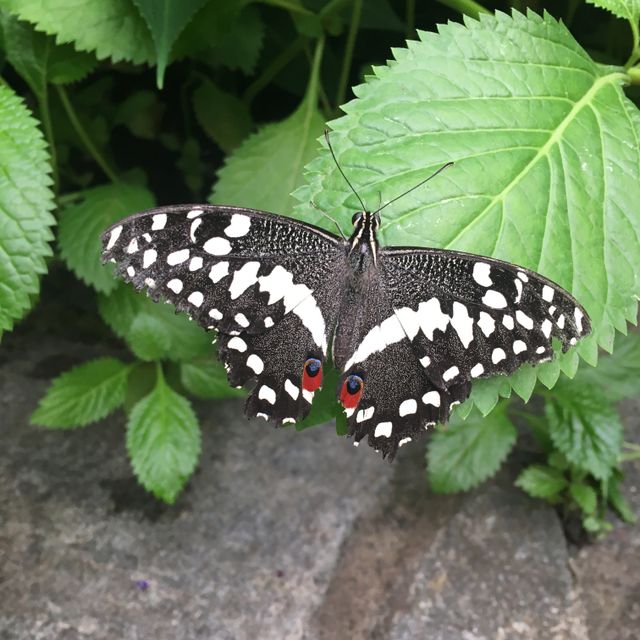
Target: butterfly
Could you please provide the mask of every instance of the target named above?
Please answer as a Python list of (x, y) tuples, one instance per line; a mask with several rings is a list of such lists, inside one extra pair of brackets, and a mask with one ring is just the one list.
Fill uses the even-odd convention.
[(260, 210), (218, 205), (179, 205), (153, 209), (127, 217), (103, 233), (103, 260), (115, 262), (116, 273), (156, 300), (164, 299), (187, 313), (205, 329), (218, 331), (218, 354), (234, 388), (255, 381), (244, 412), (283, 425), (300, 421), (308, 414), (330, 358), (340, 375), (336, 395), (347, 417), (348, 433), (356, 445), (366, 436), (370, 446), (392, 459), (400, 446), (419, 437), (434, 424), (447, 422), (453, 407), (468, 398), (474, 380), (498, 374), (509, 374), (525, 363), (541, 363), (553, 358), (552, 338), (559, 340), (564, 352), (592, 330), (585, 309), (564, 289), (541, 275), (511, 263), (467, 253), (431, 248), (381, 246), (377, 238), (381, 208), (371, 213), (364, 207), (353, 215), (351, 236), (343, 238), (314, 225)]

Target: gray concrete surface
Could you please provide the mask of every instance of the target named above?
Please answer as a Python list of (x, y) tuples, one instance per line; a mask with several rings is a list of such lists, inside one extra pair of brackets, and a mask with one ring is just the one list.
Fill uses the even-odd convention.
[[(518, 462), (510, 461), (495, 479), (465, 496), (432, 496), (426, 488), (422, 446), (406, 447), (391, 466), (364, 447), (356, 449), (335, 436), (332, 426), (314, 428), (299, 434), (243, 419), (240, 400), (196, 405), (203, 427), (203, 453), (197, 473), (174, 507), (162, 506), (137, 486), (126, 459), (122, 413), (74, 433), (49, 431), (29, 426), (28, 417), (52, 375), (105, 350), (60, 340), (10, 337), (0, 348), (0, 640), (149, 639), (356, 639), (503, 640), (518, 639), (623, 640), (640, 637), (640, 528), (619, 525), (604, 541), (577, 549), (568, 544), (554, 509), (529, 499), (512, 485)], [(639, 402), (628, 402), (622, 407), (630, 438), (640, 439)], [(640, 512), (640, 472), (630, 467), (625, 491)], [(136, 584), (141, 579), (149, 582), (145, 591)]]

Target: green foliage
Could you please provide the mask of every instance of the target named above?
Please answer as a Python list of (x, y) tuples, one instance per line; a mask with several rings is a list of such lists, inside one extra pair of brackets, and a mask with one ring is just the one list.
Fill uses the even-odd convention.
[[(0, 332), (30, 309), (50, 253), (53, 195), (56, 199), (58, 227), (53, 286), (63, 264), (97, 296), (98, 313), (136, 358), (130, 366), (111, 359), (88, 363), (57, 378), (33, 417), (39, 424), (63, 427), (87, 424), (121, 405), (129, 415), (128, 446), (140, 482), (162, 500), (173, 501), (196, 464), (199, 450), (198, 422), (182, 392), (207, 400), (241, 396), (247, 391), (230, 389), (208, 334), (189, 320), (113, 279), (113, 266), (99, 264), (99, 235), (112, 221), (158, 202), (202, 201), (208, 192), (213, 202), (257, 207), (329, 226), (310, 202), (347, 224), (359, 205), (320, 140), (325, 121), (332, 121), (332, 140), (342, 167), (369, 207), (391, 200), (452, 158), (456, 166), (383, 210), (382, 236), (385, 243), (448, 247), (496, 256), (539, 270), (573, 292), (591, 314), (595, 333), (578, 347), (539, 368), (523, 367), (512, 376), (479, 381), (451, 424), (435, 433), (428, 449), (429, 480), (437, 491), (466, 490), (493, 475), (516, 443), (517, 425), (532, 432), (540, 457), (521, 473), (517, 484), (532, 495), (554, 502), (565, 515), (579, 513), (585, 529), (598, 535), (608, 529), (607, 507), (629, 521), (634, 517), (621, 492), (622, 464), (640, 457), (640, 446), (624, 442), (613, 402), (640, 393), (640, 342), (636, 334), (613, 339), (636, 319), (640, 268), (640, 116), (625, 85), (640, 84), (639, 0), (591, 0), (613, 16), (568, 0), (560, 6), (541, 0), (553, 14), (489, 14), (437, 26), (444, 4), (373, 0), (355, 6), (338, 0), (185, 0), (0, 0), (0, 51), (4, 78), (0, 91)], [(325, 384), (299, 430), (337, 418), (336, 431), (344, 435), (347, 423), (335, 397), (336, 371), (326, 371)], [(585, 34), (572, 13), (582, 11), (603, 16), (599, 27)], [(520, 409), (514, 396), (527, 400), (534, 394), (544, 406), (544, 416)], [(36, 112), (34, 119), (9, 87), (16, 85)], [(594, 369), (600, 347), (615, 353)], [(404, 43), (414, 24), (429, 30)], [(475, 2), (464, 4), (474, 17), (484, 10)], [(607, 21), (623, 35), (614, 44)], [(356, 98), (342, 106), (352, 81)], [(394, 60), (373, 68), (392, 48)], [(173, 60), (166, 90), (158, 91)], [(577, 376), (575, 385), (558, 378)], [(562, 15), (575, 33), (556, 19)]]
[(163, 501), (173, 503), (195, 468), (200, 452), (200, 433), (197, 418), (188, 400), (170, 388), (160, 372), (153, 391), (137, 403), (131, 412), (127, 426), (127, 447), (135, 473), (142, 485)]
[(432, 437), (428, 447), (427, 459), (429, 479), (432, 489), (437, 492), (446, 493), (468, 490), (490, 477), (496, 472), (516, 441), (517, 431), (506, 412), (507, 404), (502, 402), (486, 419), (476, 413), (464, 421), (454, 416), (449, 424), (437, 430)]
[(100, 237), (106, 227), (125, 216), (140, 210), (152, 207), (154, 203), (153, 195), (146, 189), (119, 183), (96, 187), (82, 192), (78, 200), (61, 211), (59, 219), (58, 241), (61, 255), (69, 267), (79, 278), (98, 291), (104, 293), (110, 293), (116, 288), (117, 283), (113, 276), (111, 265), (103, 266), (100, 256), (101, 248)]
[(114, 358), (101, 358), (83, 364), (68, 371), (56, 378), (52, 383), (46, 394), (41, 400), (38, 407), (31, 417), (32, 424), (55, 428), (72, 428), (84, 426), (101, 419), (122, 405), (124, 401), (128, 375), (132, 367)]
[(32, 305), (32, 297), (39, 292), (39, 276), (46, 271), (45, 258), (51, 255), (49, 244), (53, 238), (50, 227), (55, 223), (50, 211), (53, 206), (49, 159), (42, 136), (35, 121), (21, 99), (17, 97), (9, 87), (0, 84), (0, 253), (0, 333), (13, 327), (13, 322), (21, 317)]
[(208, 0), (181, 0), (177, 2), (173, 0), (133, 0), (148, 24), (155, 45), (158, 87), (161, 89), (163, 85), (164, 73), (168, 62), (171, 49), (179, 34), (198, 10), (205, 4)]

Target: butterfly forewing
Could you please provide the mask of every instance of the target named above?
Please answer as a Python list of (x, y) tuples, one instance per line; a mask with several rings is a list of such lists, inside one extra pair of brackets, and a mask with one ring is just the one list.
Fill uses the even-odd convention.
[(230, 381), (235, 387), (256, 378), (256, 386), (247, 403), (247, 412), (279, 421), (299, 419), (308, 413), (312, 395), (302, 393), (303, 364), (311, 356), (323, 361), (327, 353), (329, 333), (334, 322), (339, 294), (335, 289), (335, 274), (343, 268), (344, 251), (335, 237), (317, 228), (267, 213), (247, 209), (209, 206), (183, 206), (157, 209), (130, 217), (107, 230), (103, 237), (104, 259), (114, 261), (119, 274), (138, 288), (145, 288), (154, 299), (165, 298), (206, 328), (221, 330), (220, 355), (227, 366)]

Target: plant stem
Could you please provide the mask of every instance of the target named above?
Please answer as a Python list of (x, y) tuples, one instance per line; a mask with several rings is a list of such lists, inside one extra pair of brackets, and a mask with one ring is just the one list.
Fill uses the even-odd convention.
[(303, 15), (313, 15), (313, 12), (294, 2), (287, 0), (261, 0), (262, 3), (283, 9), (288, 11), (291, 13), (297, 13)]
[(289, 62), (303, 49), (306, 39), (303, 35), (299, 35), (290, 45), (276, 56), (267, 66), (262, 73), (244, 92), (243, 99), (247, 104), (251, 103), (257, 94), (272, 81)]
[(45, 135), (50, 151), (53, 180), (54, 184), (53, 189), (55, 194), (57, 195), (59, 179), (54, 133), (51, 119), (48, 88), (46, 81), (44, 81), (41, 91), (37, 93), (37, 99), (41, 118), (43, 125)]
[(338, 84), (336, 95), (336, 110), (344, 102), (353, 56), (354, 48), (359, 26), (362, 8), (362, 0), (354, 0), (351, 21), (344, 54), (342, 67)]
[(627, 73), (632, 85), (640, 85), (640, 67), (635, 66), (628, 69)]
[(625, 64), (625, 68), (629, 70), (632, 66), (636, 64), (640, 58), (640, 36), (638, 24), (631, 19), (629, 22), (632, 32), (632, 36), (633, 44), (632, 51), (629, 58)]
[(481, 13), (490, 13), (487, 9), (474, 0), (436, 0), (440, 3), (453, 9), (460, 13), (468, 15), (474, 18), (478, 18)]
[(67, 115), (76, 133), (92, 157), (112, 183), (118, 183), (118, 177), (110, 167), (93, 143), (85, 129), (80, 122), (63, 86), (57, 85), (56, 88), (60, 99)]
[(313, 108), (316, 108), (320, 83), (320, 71), (324, 47), (324, 36), (317, 41), (314, 53), (310, 75), (309, 84), (306, 93), (305, 99), (309, 100)]

